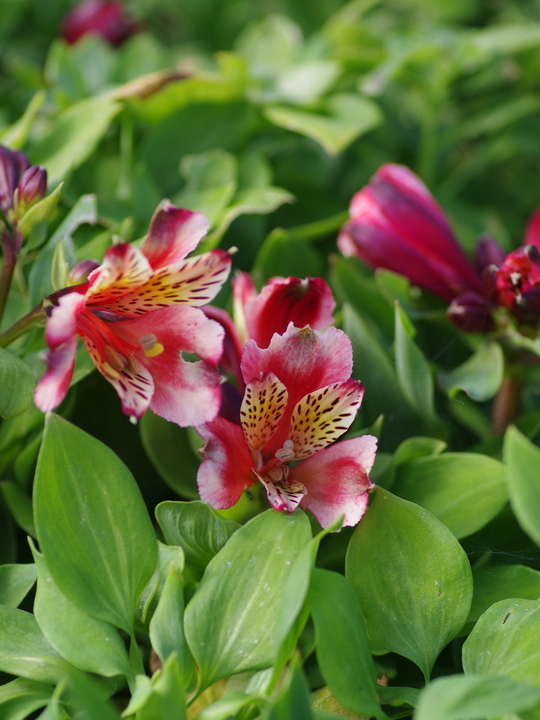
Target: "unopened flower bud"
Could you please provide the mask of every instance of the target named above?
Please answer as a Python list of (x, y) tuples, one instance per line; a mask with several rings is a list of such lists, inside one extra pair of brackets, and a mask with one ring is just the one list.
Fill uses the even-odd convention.
[(494, 265), (499, 267), (503, 262), (506, 256), (504, 249), (497, 243), (495, 239), (487, 235), (483, 235), (478, 240), (475, 250), (475, 261), (477, 267), (481, 274), (487, 267)]
[(495, 323), (491, 311), (491, 307), (485, 298), (473, 292), (467, 292), (454, 299), (447, 310), (447, 315), (451, 322), (460, 329), (467, 332), (486, 333), (495, 330)]
[(14, 194), (22, 174), (26, 171), (29, 165), (27, 158), (19, 151), (14, 151), (0, 145), (0, 210), (5, 213), (8, 210), (13, 207), (13, 200)]
[(97, 262), (91, 259), (87, 259), (76, 264), (71, 270), (68, 276), (68, 285), (77, 285), (86, 282), (90, 273), (100, 266)]
[(63, 26), (62, 35), (69, 44), (73, 44), (87, 34), (96, 34), (111, 45), (119, 46), (139, 29), (138, 24), (127, 17), (123, 4), (114, 0), (84, 0), (72, 8), (66, 16)]
[(42, 166), (34, 165), (27, 169), (22, 175), (17, 187), (17, 192), (18, 198), (17, 202), (18, 208), (18, 213), (21, 218), (29, 208), (44, 197), (47, 189), (47, 172)]

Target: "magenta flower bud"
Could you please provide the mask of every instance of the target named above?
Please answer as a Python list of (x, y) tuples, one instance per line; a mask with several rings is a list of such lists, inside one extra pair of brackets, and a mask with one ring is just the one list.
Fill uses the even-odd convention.
[(77, 285), (87, 281), (90, 274), (101, 265), (94, 260), (88, 259), (77, 263), (68, 274), (68, 285)]
[(29, 165), (27, 158), (19, 151), (13, 151), (0, 145), (0, 211), (5, 212), (13, 207), (13, 197), (21, 176), (27, 169)]
[(451, 322), (461, 330), (468, 332), (485, 333), (495, 330), (495, 322), (491, 313), (491, 306), (485, 297), (481, 296), (474, 292), (467, 292), (454, 299), (447, 310), (447, 315)]
[(42, 166), (34, 165), (27, 169), (23, 174), (18, 184), (18, 200), (21, 216), (30, 207), (45, 196), (47, 188), (47, 171)]
[(70, 44), (74, 44), (86, 34), (96, 34), (113, 46), (119, 46), (139, 29), (139, 24), (128, 18), (123, 5), (115, 0), (84, 0), (74, 6), (66, 16), (63, 24), (62, 33), (63, 38)]
[(531, 324), (537, 324), (540, 317), (540, 253), (534, 245), (525, 245), (510, 253), (499, 268), (494, 271), (495, 286), (493, 291), (498, 304), (509, 309), (520, 322)]
[(351, 201), (350, 210), (351, 219), (342, 227), (338, 240), (338, 247), (345, 256), (356, 256), (373, 268), (383, 268), (407, 277), (413, 284), (450, 302), (459, 295), (469, 291), (484, 294), (480, 277), (461, 249), (443, 212), (427, 189), (414, 173), (404, 166), (388, 164), (382, 166), (372, 178), (370, 184), (358, 192)]
[(480, 273), (490, 266), (495, 265), (497, 267), (502, 264), (506, 256), (506, 254), (502, 247), (491, 237), (487, 235), (483, 235), (478, 240), (475, 250), (475, 263)]

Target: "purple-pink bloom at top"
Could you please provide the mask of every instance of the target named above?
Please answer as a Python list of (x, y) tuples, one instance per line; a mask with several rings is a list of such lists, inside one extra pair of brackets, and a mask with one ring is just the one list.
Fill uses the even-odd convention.
[[(219, 324), (206, 317), (200, 307), (214, 299), (231, 270), (229, 253), (218, 249), (187, 259), (209, 227), (203, 214), (176, 208), (165, 200), (156, 211), (141, 250), (123, 242), (108, 249), (102, 265), (93, 270), (91, 264), (83, 270), (89, 273), (86, 282), (53, 294), (51, 298), (54, 303), (45, 331), (45, 338), (49, 348), (46, 354), (47, 371), (36, 387), (35, 404), (44, 412), (54, 409), (64, 399), (73, 373), (77, 335), (81, 337), (97, 369), (115, 388), (121, 400), (124, 413), (138, 419), (149, 408), (166, 419), (183, 426), (200, 424), (214, 418), (219, 410), (221, 399), (221, 376), (215, 367), (222, 353), (223, 329)], [(197, 354), (202, 360), (189, 363), (182, 358), (181, 352)]]
[(291, 323), (283, 335), (274, 334), (267, 348), (259, 348), (253, 339), (244, 348), (241, 367), (245, 386), (238, 424), (220, 417), (197, 428), (205, 441), (202, 451), (204, 459), (199, 469), (197, 479), (201, 498), (215, 508), (228, 508), (237, 502), (245, 489), (258, 482), (264, 486), (270, 504), (277, 510), (291, 512), (299, 505), (311, 511), (324, 528), (343, 515), (345, 525), (356, 525), (367, 508), (369, 490), (374, 488), (369, 476), (375, 457), (377, 439), (369, 435), (334, 443), (351, 425), (360, 406), (364, 391), (361, 383), (351, 378), (352, 366), (352, 348), (348, 335), (333, 326), (319, 332), (309, 327), (297, 328)]
[(415, 285), (449, 302), (463, 293), (474, 292), (483, 297), (485, 293), (480, 276), (461, 249), (442, 210), (424, 185), (414, 173), (404, 166), (386, 163), (373, 176), (369, 185), (360, 190), (352, 199), (350, 207), (350, 220), (342, 227), (338, 240), (339, 249), (346, 256), (356, 256), (373, 268), (383, 268), (405, 276)]
[(96, 34), (113, 46), (119, 46), (139, 29), (139, 25), (127, 16), (126, 11), (122, 3), (115, 0), (83, 0), (72, 7), (64, 19), (62, 30), (62, 36), (69, 44), (73, 44), (87, 34)]

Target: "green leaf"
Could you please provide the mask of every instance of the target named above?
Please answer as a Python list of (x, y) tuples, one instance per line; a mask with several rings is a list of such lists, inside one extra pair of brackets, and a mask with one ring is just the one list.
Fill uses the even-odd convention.
[(1, 144), (12, 149), (20, 149), (24, 147), (26, 141), (38, 112), (46, 98), (46, 91), (42, 89), (35, 93), (21, 118), (8, 128), (4, 129), (0, 132), (0, 136)]
[(326, 682), (339, 702), (356, 713), (380, 718), (385, 716), (380, 709), (375, 689), (376, 685), (376, 672), (370, 652), (364, 618), (358, 600), (350, 583), (341, 575), (324, 570), (315, 569), (312, 574), (308, 601), (316, 632), (317, 642), (317, 657), (320, 669)]
[(47, 641), (41, 631), (33, 615), (23, 611), (0, 604), (0, 626), (3, 630), (0, 634), (0, 671), (47, 683), (56, 684), (65, 673), (68, 666)]
[(474, 622), (492, 605), (497, 602), (508, 598), (517, 597), (533, 600), (540, 598), (540, 572), (524, 565), (498, 565), (494, 566), (483, 566), (472, 570), (474, 587), (472, 604), (467, 622)]
[(138, 600), (137, 617), (143, 623), (147, 623), (153, 612), (156, 608), (167, 578), (170, 565), (173, 564), (179, 573), (183, 572), (185, 564), (185, 557), (183, 549), (177, 546), (169, 546), (157, 541), (158, 553), (158, 559), (156, 567), (153, 574)]
[(415, 715), (415, 720), (479, 720), (494, 720), (500, 718), (507, 713), (516, 713), (531, 707), (540, 701), (540, 690), (504, 677), (487, 678), (473, 675), (469, 676), (457, 675), (452, 677), (438, 678), (427, 686), (420, 694), (419, 701)]
[(34, 376), (29, 366), (21, 359), (4, 349), (0, 347), (0, 416), (4, 418), (11, 418), (19, 415), (31, 404), (35, 385)]
[(334, 95), (327, 100), (325, 108), (326, 114), (298, 110), (283, 106), (277, 106), (269, 107), (264, 110), (264, 115), (271, 123), (291, 131), (299, 133), (312, 139), (319, 143), (329, 155), (337, 155), (361, 135), (366, 133), (378, 126), (384, 118), (378, 106), (371, 100), (352, 94), (342, 93)]
[(435, 412), (434, 401), (434, 387), (431, 369), (423, 353), (414, 342), (413, 337), (414, 331), (409, 320), (399, 305), (395, 305), (395, 349), (397, 377), (404, 396), (420, 418), (424, 420), (428, 428), (436, 428), (439, 423)]
[(292, 664), (287, 678), (286, 679), (284, 688), (277, 698), (268, 715), (268, 720), (311, 720), (313, 716), (311, 709), (311, 700), (309, 692), (309, 688), (297, 659)]
[(0, 565), (0, 604), (16, 608), (19, 605), (35, 583), (36, 579), (36, 568), (34, 564), (12, 564)]
[(323, 270), (320, 258), (309, 242), (305, 240), (288, 236), (287, 230), (276, 228), (265, 239), (257, 255), (254, 265), (254, 270), (259, 273), (264, 280), (277, 275), (301, 277), (323, 275)]
[(241, 525), (223, 517), (212, 508), (201, 501), (189, 502), (164, 501), (156, 507), (155, 515), (165, 539), (168, 544), (181, 546), (186, 554), (186, 558), (189, 563), (204, 568), (225, 545), (229, 539), (238, 529)]
[(74, 251), (71, 235), (81, 224), (86, 223), (95, 224), (97, 220), (96, 195), (82, 195), (52, 236), (32, 266), (29, 277), (30, 292), (32, 305), (37, 305), (43, 298), (51, 293), (53, 289), (51, 282), (51, 273), (56, 245), (61, 242), (64, 244), (64, 251), (66, 259), (73, 265)]
[(194, 662), (186, 642), (184, 632), (184, 601), (182, 581), (177, 568), (171, 564), (160, 600), (150, 623), (150, 639), (153, 648), (164, 665), (173, 653), (177, 657), (182, 687), (186, 690), (190, 688), (196, 679)]
[(346, 574), (356, 591), (365, 616), (368, 633), (375, 649), (393, 651), (410, 659), (420, 667), (427, 679), (438, 655), (445, 645), (458, 634), (466, 620), (470, 607), (472, 592), (472, 577), (467, 557), (456, 539), (442, 523), (421, 507), (401, 499), (379, 488), (372, 504), (351, 538), (346, 558)]
[[(76, 716), (78, 720), (116, 720), (120, 720), (120, 716), (108, 701), (106, 701), (104, 694), (100, 686), (89, 676), (71, 667), (67, 677), (67, 685), (69, 692), (70, 704), (73, 704), (79, 711)], [(61, 719), (64, 720), (64, 714)]]
[(419, 458), (403, 463), (397, 469), (393, 491), (400, 496), (425, 508), (447, 526), (458, 539), (468, 536), (479, 530), (495, 517), (505, 505), (508, 499), (507, 480), (507, 471), (503, 464), (487, 456), (470, 453), (447, 453), (441, 455)]
[(38, 582), (34, 608), (35, 617), (46, 638), (58, 653), (75, 667), (101, 676), (110, 677), (121, 674), (131, 680), (133, 675), (124, 643), (118, 632), (111, 624), (97, 619), (83, 611), (67, 598), (59, 589), (47, 566), (43, 555), (36, 550), (32, 543), (31, 547), (37, 568)]
[(141, 419), (139, 425), (143, 446), (152, 463), (165, 482), (181, 496), (191, 499), (199, 499), (196, 478), (199, 463), (189, 442), (188, 430), (147, 411)]
[(4, 500), (17, 524), (28, 534), (35, 538), (35, 529), (33, 521), (33, 513), (32, 502), (30, 498), (21, 488), (18, 484), (7, 481), (0, 482), (0, 487)]
[(52, 576), (62, 592), (82, 610), (99, 619), (120, 627), (130, 634), (139, 596), (153, 573), (157, 560), (155, 534), (137, 485), (129, 471), (109, 448), (58, 416), (49, 415), (46, 421), (42, 447), (39, 455), (34, 492), (35, 520), (39, 542)]
[(477, 673), (484, 676), (503, 676), (540, 688), (540, 646), (538, 639), (540, 632), (540, 601), (514, 598), (500, 601), (491, 606), (479, 619), (463, 646), (463, 667), (466, 674)]
[(61, 182), (48, 196), (43, 198), (32, 206), (25, 214), (18, 223), (18, 228), (21, 233), (25, 234), (37, 223), (42, 222), (51, 218), (59, 201), (63, 185)]
[(185, 696), (182, 687), (182, 679), (177, 657), (173, 653), (164, 664), (162, 669), (154, 675), (143, 700), (134, 707), (130, 704), (121, 717), (131, 716), (136, 709), (136, 720), (156, 720), (160, 718), (171, 720), (186, 720)]
[(54, 689), (49, 685), (21, 678), (18, 678), (0, 686), (0, 713), (3, 720), (23, 720), (36, 710), (46, 705), (50, 698)]
[(47, 168), (49, 184), (54, 185), (61, 180), (72, 170), (80, 166), (92, 153), (108, 129), (111, 122), (121, 109), (121, 105), (106, 97), (84, 99), (70, 106), (51, 121), (50, 128), (31, 149), (31, 154), (34, 164), (39, 164)]
[(486, 342), (464, 363), (449, 373), (441, 373), (438, 377), (439, 386), (452, 398), (456, 396), (461, 389), (471, 398), (478, 402), (484, 402), (494, 397), (502, 384), (504, 371), (504, 358), (501, 346), (496, 342)]
[(418, 436), (409, 438), (401, 443), (396, 450), (394, 457), (394, 462), (396, 466), (406, 463), (417, 458), (429, 456), (437, 456), (441, 454), (446, 447), (446, 443), (436, 438)]
[(536, 446), (514, 427), (510, 427), (507, 431), (504, 442), (503, 453), (504, 460), (508, 468), (508, 476), (509, 490), (512, 507), (519, 523), (523, 530), (533, 539), (536, 544), (540, 546), (540, 476), (538, 471), (540, 460), (540, 450)]
[(185, 622), (186, 638), (200, 670), (202, 687), (206, 687), (215, 680), (248, 670), (259, 669), (270, 666), (277, 650), (276, 635), (278, 631), (277, 621), (284, 597), (284, 588), (293, 563), (299, 552), (311, 539), (310, 527), (306, 515), (297, 511), (291, 515), (268, 510), (254, 518), (234, 533), (222, 550), (210, 561), (198, 589), (186, 609)]

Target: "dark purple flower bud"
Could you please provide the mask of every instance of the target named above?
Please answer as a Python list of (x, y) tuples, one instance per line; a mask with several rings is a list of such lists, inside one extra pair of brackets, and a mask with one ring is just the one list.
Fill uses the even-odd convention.
[(498, 267), (498, 266), (502, 264), (506, 256), (506, 253), (502, 247), (491, 237), (487, 235), (483, 235), (478, 240), (475, 250), (475, 264), (481, 274), (487, 267), (494, 265)]
[(491, 313), (491, 307), (488, 301), (484, 297), (473, 292), (467, 292), (454, 299), (447, 310), (447, 315), (451, 322), (460, 329), (467, 332), (485, 333), (493, 331), (496, 327), (495, 322)]
[(22, 175), (29, 165), (27, 158), (19, 151), (13, 151), (0, 145), (0, 208), (4, 213), (13, 206), (13, 196)]
[(88, 259), (77, 263), (68, 274), (68, 286), (77, 285), (87, 281), (89, 274), (101, 265), (94, 260)]
[(372, 267), (386, 269), (405, 276), (415, 285), (436, 295), (449, 302), (459, 295), (472, 290), (480, 295), (484, 292), (480, 277), (463, 252), (453, 234), (445, 215), (428, 190), (412, 171), (401, 165), (387, 164), (381, 167), (373, 177), (370, 183), (353, 197), (350, 207), (351, 219), (342, 227), (338, 240), (339, 249), (346, 256), (355, 255)]
[(74, 6), (66, 16), (63, 24), (62, 33), (63, 38), (70, 44), (74, 44), (85, 35), (90, 34), (98, 35), (113, 46), (119, 46), (139, 29), (139, 24), (128, 18), (123, 5), (115, 0), (84, 0)]
[(27, 169), (23, 174), (18, 184), (18, 202), (20, 215), (23, 215), (26, 210), (44, 197), (47, 189), (47, 172), (42, 166), (34, 165)]

